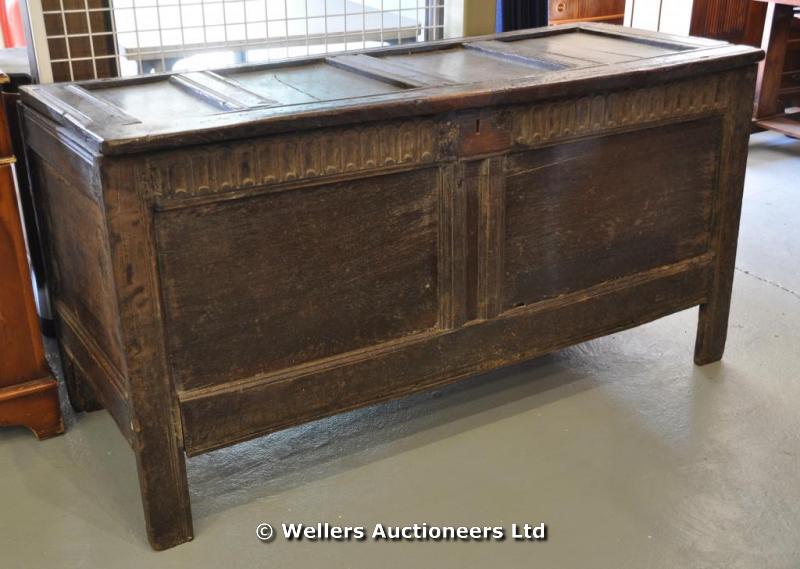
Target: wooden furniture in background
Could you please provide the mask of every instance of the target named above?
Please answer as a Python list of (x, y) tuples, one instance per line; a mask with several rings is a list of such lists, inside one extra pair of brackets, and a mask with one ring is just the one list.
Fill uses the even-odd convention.
[(625, 0), (549, 0), (549, 18), (551, 24), (561, 24), (581, 22), (602, 22), (612, 24), (623, 24), (625, 9)]
[(692, 15), (690, 27), (690, 34), (694, 36), (713, 38), (733, 43), (760, 46), (766, 11), (766, 5), (752, 0), (693, 0)]
[[(769, 73), (765, 73), (767, 90), (766, 97), (760, 97), (762, 108), (753, 114), (759, 119), (767, 119), (771, 116), (778, 115), (785, 107), (800, 106), (800, 19), (788, 16), (791, 7), (785, 6), (770, 13), (771, 26), (764, 27), (769, 2), (753, 0), (694, 0), (691, 28), (692, 35), (757, 46), (765, 40), (764, 48), (771, 53), (763, 64), (765, 70), (769, 67)], [(784, 117), (779, 117), (777, 126), (784, 124), (794, 125)], [(778, 61), (782, 56), (783, 64)]]
[(600, 24), (581, 24), (222, 70), (63, 85), (30, 86), (23, 90), (25, 139), (51, 254), (58, 331), (75, 405), (86, 409), (106, 407), (136, 454), (149, 540), (157, 550), (193, 538), (185, 458), (318, 418), (441, 385), (637, 325), (689, 307), (700, 306), (695, 362), (701, 365), (721, 359), (725, 344), (758, 50), (704, 39), (671, 36)]
[(46, 284), (46, 271), (35, 211), (35, 206), (30, 188), (25, 157), (25, 151), (19, 119), (19, 87), (33, 83), (26, 47), (0, 49), (0, 67), (10, 80), (1, 86), (0, 90), (15, 160), (14, 170), (16, 174), (17, 194), (22, 215), (22, 223), (28, 248), (29, 261), (34, 275), (33, 284), (42, 331), (45, 337), (55, 337)]
[[(63, 432), (63, 427), (56, 383), (46, 363), (34, 299), (13, 171), (15, 159), (8, 127), (7, 105), (5, 99), (0, 107), (0, 426), (24, 426), (29, 428), (40, 440)], [(0, 85), (9, 83), (9, 76), (0, 71)]]
[(794, 13), (796, 8), (800, 7), (800, 0), (757, 0), (767, 4), (766, 18), (761, 48), (766, 52), (766, 59), (759, 64), (754, 112), (755, 123), (758, 127), (783, 133), (796, 138), (800, 138), (800, 116), (793, 118), (785, 114), (779, 103), (779, 95), (784, 76), (787, 49), (790, 38), (792, 26), (795, 20)]

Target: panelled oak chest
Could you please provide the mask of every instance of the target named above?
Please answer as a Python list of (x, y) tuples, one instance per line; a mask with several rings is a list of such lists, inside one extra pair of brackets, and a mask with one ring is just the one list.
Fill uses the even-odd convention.
[(25, 133), (31, 172), (47, 235), (59, 335), (71, 398), (77, 410), (108, 409), (136, 453), (149, 538), (154, 548), (168, 548), (193, 537), (184, 458), (299, 423), (450, 382), (700, 305), (695, 362), (704, 364), (721, 358), (725, 341), (758, 50), (693, 38), (681, 38), (596, 24), (578, 25), (220, 70), (26, 88), (23, 95)]

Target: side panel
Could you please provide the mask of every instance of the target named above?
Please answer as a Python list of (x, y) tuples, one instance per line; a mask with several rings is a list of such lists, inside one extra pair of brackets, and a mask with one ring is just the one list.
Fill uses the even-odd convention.
[(24, 131), (30, 173), (42, 229), (62, 355), (70, 359), (77, 376), (88, 382), (89, 386), (75, 386), (68, 382), (71, 397), (78, 401), (77, 392), (88, 388), (111, 413), (123, 432), (130, 437), (130, 424), (127, 401), (126, 362), (122, 345), (120, 321), (103, 200), (93, 156), (87, 154), (62, 135), (51, 122), (26, 109)]
[(114, 301), (114, 287), (110, 269), (110, 260), (102, 206), (83, 189), (70, 182), (52, 165), (37, 155), (33, 160), (37, 180), (47, 207), (52, 253), (54, 257), (56, 297), (59, 311), (69, 311), (69, 317), (90, 335), (102, 351), (118, 369), (123, 369), (123, 362), (116, 307)]

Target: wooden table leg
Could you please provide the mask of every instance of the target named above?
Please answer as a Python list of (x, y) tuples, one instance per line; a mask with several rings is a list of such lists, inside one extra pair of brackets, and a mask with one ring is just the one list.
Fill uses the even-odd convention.
[(778, 108), (778, 92), (780, 88), (785, 59), (788, 40), (793, 19), (794, 6), (769, 1), (761, 47), (766, 53), (766, 58), (759, 64), (756, 88), (756, 96), (754, 114), (755, 119), (767, 118), (778, 114), (783, 110)]

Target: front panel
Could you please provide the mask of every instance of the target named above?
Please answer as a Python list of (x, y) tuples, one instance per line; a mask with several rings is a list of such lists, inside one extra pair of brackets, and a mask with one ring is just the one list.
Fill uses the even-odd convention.
[(506, 187), (505, 276), (503, 286), (503, 308), (509, 309), (587, 288), (606, 281), (698, 256), (708, 250), (714, 190), (717, 184), (722, 126), (720, 118), (708, 118), (691, 122), (593, 138), (510, 155), (507, 160)]
[[(255, 178), (267, 185), (199, 184), (195, 176), (160, 169), (148, 178), (156, 200), (156, 221), (170, 363), (178, 384), (186, 448), (192, 454), (324, 415), (408, 393), (515, 362), (707, 302), (717, 250), (713, 237), (722, 203), (729, 107), (739, 77), (728, 74), (658, 86), (438, 116), (419, 126), (418, 137), (429, 150), (424, 164), (387, 162), (371, 171), (354, 168), (302, 179), (281, 175), (263, 176), (265, 164), (276, 170), (274, 161), (258, 161)], [(259, 139), (240, 148), (254, 156), (266, 142)], [(348, 153), (362, 161), (364, 147), (347, 143)]]
[(156, 221), (169, 353), (175, 380), (185, 389), (217, 384), (294, 366), (435, 328), (438, 317), (437, 281), (438, 173), (434, 167), (362, 179), (273, 192), (198, 206), (158, 212)]

